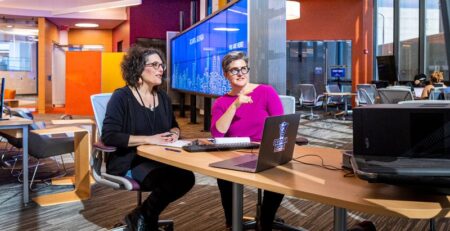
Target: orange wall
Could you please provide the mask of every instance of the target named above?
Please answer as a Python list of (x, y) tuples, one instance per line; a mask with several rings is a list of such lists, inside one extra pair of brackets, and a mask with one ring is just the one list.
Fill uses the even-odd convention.
[(112, 32), (112, 36), (113, 44), (112, 44), (114, 53), (115, 52), (117, 52), (117, 42), (122, 41), (123, 41), (122, 46), (122, 51), (127, 51), (130, 45), (130, 25), (129, 20), (127, 20), (115, 28), (114, 28)]
[(352, 77), (354, 90), (356, 84), (362, 83), (366, 83), (372, 80), (372, 57), (373, 13), (372, 14), (373, 5), (371, 0), (301, 0), (301, 18), (297, 20), (293, 20), (287, 21), (287, 40), (352, 40)]
[(93, 115), (90, 99), (90, 96), (101, 92), (101, 52), (93, 51), (68, 51), (66, 54), (66, 96), (65, 113), (73, 115)]
[(106, 52), (111, 52), (112, 50), (112, 30), (105, 30), (85, 29), (71, 29), (68, 33), (68, 42), (69, 44), (78, 45), (103, 45), (105, 53)]
[(52, 61), (53, 41), (59, 41), (59, 36), (57, 27), (52, 23), (44, 18), (38, 18), (39, 39), (38, 43), (38, 103), (37, 110), (38, 108), (38, 113), (45, 113), (46, 108), (51, 107), (52, 101), (52, 82), (48, 78), (52, 73)]

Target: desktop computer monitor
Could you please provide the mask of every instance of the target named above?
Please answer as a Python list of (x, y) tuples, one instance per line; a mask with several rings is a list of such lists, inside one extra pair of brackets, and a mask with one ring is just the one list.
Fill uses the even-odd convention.
[(378, 80), (382, 81), (386, 81), (393, 86), (394, 82), (398, 81), (397, 76), (397, 71), (395, 62), (395, 58), (392, 54), (387, 56), (378, 56), (376, 57), (377, 61), (378, 75)]
[(0, 100), (0, 110), (1, 108), (0, 115), (0, 120), (5, 120), (7, 119), (3, 118), (4, 99), (5, 85), (5, 78), (1, 78), (0, 95), (1, 93)]

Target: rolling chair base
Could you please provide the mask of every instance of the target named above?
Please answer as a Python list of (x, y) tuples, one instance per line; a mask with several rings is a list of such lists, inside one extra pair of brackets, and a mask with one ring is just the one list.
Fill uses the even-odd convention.
[[(174, 229), (174, 224), (172, 220), (159, 220), (158, 223), (158, 230), (169, 231), (173, 231)], [(127, 226), (125, 224), (119, 223), (120, 224), (116, 224), (110, 231), (127, 231), (129, 230)]]

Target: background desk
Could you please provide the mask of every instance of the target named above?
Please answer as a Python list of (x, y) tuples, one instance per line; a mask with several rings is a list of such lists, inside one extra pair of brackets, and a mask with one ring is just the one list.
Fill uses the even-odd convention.
[(26, 206), (29, 201), (28, 180), (28, 126), (34, 122), (30, 120), (18, 117), (11, 117), (7, 120), (0, 120), (0, 129), (3, 130), (9, 134), (17, 138), (22, 138), (22, 142), (23, 144), (22, 148), (23, 152), (23, 163), (22, 167), (23, 171), (23, 202)]
[[(247, 185), (284, 194), (335, 206), (335, 230), (345, 230), (345, 208), (363, 212), (382, 215), (397, 216), (415, 219), (428, 219), (438, 217), (450, 217), (450, 197), (441, 195), (427, 195), (418, 193), (406, 188), (383, 184), (371, 184), (353, 177), (344, 177), (345, 172), (328, 170), (315, 166), (307, 165), (292, 161), (284, 165), (255, 174), (208, 167), (209, 163), (237, 156), (244, 153), (235, 151), (221, 152), (205, 152), (201, 153), (177, 152), (166, 151), (163, 147), (146, 145), (138, 147), (138, 154), (144, 157), (165, 163), (170, 165), (234, 182), (233, 192), (234, 198), (234, 217), (242, 217), (242, 185)], [(323, 157), (326, 164), (338, 167), (341, 165), (341, 151), (336, 149), (305, 146), (296, 146), (294, 156), (297, 157), (308, 154), (314, 154)], [(306, 157), (301, 159), (305, 162), (319, 164), (321, 160), (317, 157)], [(243, 226), (233, 224), (233, 230), (241, 230)], [(232, 219), (236, 221), (241, 219)]]

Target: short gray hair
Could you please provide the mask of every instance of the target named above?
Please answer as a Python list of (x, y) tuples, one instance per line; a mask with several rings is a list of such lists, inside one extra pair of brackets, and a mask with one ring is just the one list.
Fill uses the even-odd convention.
[(244, 52), (240, 51), (232, 51), (223, 57), (222, 62), (222, 68), (224, 73), (228, 71), (228, 68), (230, 64), (234, 61), (239, 60), (244, 60), (248, 66), (248, 58)]

